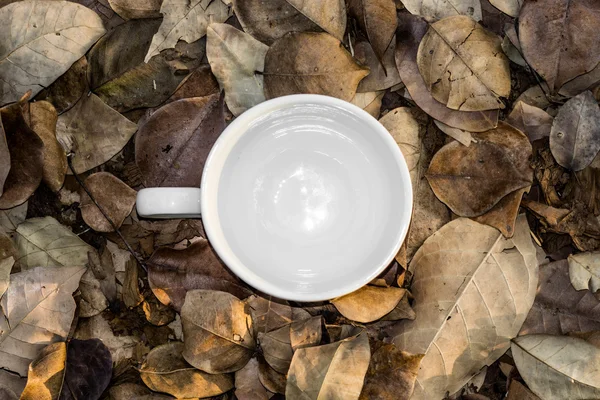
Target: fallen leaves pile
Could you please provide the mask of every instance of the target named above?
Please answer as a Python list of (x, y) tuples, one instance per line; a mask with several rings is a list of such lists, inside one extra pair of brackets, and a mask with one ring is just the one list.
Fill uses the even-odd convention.
[[(200, 398), (254, 400), (279, 399), (465, 399), (600, 399), (600, 13), (600, 3), (594, 0), (259, 0), (0, 0), (0, 399), (143, 399)], [(354, 293), (322, 303), (292, 303), (257, 292), (228, 271), (211, 248), (199, 219), (154, 221), (139, 219), (134, 209), (137, 189), (154, 186), (198, 186), (208, 151), (228, 124), (247, 109), (268, 99), (296, 93), (317, 93), (341, 98), (366, 110), (386, 127), (407, 159), (414, 190), (414, 212), (409, 234), (395, 260), (383, 274)]]

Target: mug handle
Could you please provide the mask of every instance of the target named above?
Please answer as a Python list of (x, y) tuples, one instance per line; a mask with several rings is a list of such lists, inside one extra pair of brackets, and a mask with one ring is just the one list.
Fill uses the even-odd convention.
[(145, 218), (164, 219), (193, 218), (201, 218), (201, 189), (196, 187), (158, 187), (156, 188), (148, 188), (142, 189), (138, 192), (136, 200), (136, 207), (138, 215)]

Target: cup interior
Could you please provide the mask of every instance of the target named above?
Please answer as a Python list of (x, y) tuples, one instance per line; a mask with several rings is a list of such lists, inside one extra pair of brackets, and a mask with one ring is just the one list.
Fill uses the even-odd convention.
[(392, 260), (403, 240), (409, 225), (412, 206), (412, 194), (408, 169), (400, 151), (388, 132), (373, 118), (362, 110), (343, 101), (323, 96), (309, 95), (295, 95), (266, 102), (241, 115), (225, 131), (213, 149), (206, 164), (202, 184), (202, 213), (209, 239), (217, 252), (233, 271), (253, 287), (275, 296), (296, 301), (315, 301), (333, 298), (357, 289), (377, 276)]

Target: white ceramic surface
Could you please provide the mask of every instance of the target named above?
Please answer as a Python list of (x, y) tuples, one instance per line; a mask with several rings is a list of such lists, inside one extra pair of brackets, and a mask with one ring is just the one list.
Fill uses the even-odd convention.
[(138, 215), (158, 218), (197, 216), (200, 207), (206, 233), (215, 250), (232, 271), (249, 284), (262, 291), (280, 298), (299, 301), (316, 301), (330, 299), (356, 290), (377, 276), (392, 260), (406, 235), (412, 210), (412, 193), (408, 169), (398, 146), (383, 126), (360, 108), (338, 99), (315, 95), (293, 95), (267, 101), (247, 111), (230, 124), (213, 147), (204, 168), (201, 188), (155, 188), (140, 190), (137, 201)]

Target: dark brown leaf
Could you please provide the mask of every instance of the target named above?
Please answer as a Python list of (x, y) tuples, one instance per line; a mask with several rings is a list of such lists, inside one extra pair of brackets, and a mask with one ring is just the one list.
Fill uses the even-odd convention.
[(269, 365), (262, 356), (258, 356), (259, 368), (259, 379), (262, 384), (265, 388), (271, 392), (276, 393), (284, 394), (285, 392), (287, 379), (285, 374), (281, 374), (276, 371), (272, 368)]
[(114, 28), (125, 22), (118, 14), (114, 12), (110, 5), (108, 0), (76, 0), (75, 2), (85, 6), (95, 11), (99, 15), (103, 22), (107, 30), (113, 29)]
[(519, 189), (505, 196), (494, 206), (488, 211), (480, 216), (472, 218), (477, 222), (491, 226), (498, 229), (505, 237), (509, 238), (513, 236), (517, 217), (523, 194), (530, 190), (530, 186), (524, 187), (526, 188)]
[(386, 50), (390, 44), (396, 30), (397, 25), (396, 10), (395, 4), (393, 0), (348, 0), (348, 9), (349, 15), (355, 18), (360, 28), (367, 36), (375, 53), (379, 60), (383, 60)]
[(238, 400), (268, 400), (269, 397), (265, 388), (261, 383), (259, 379), (259, 363), (256, 358), (252, 358), (246, 365), (245, 367), (235, 373), (235, 394)]
[(209, 64), (203, 64), (186, 77), (180, 84), (176, 91), (165, 103), (168, 103), (186, 98), (197, 97), (205, 97), (219, 92), (219, 85), (214, 75), (213, 75)]
[(525, 386), (514, 378), (510, 383), (506, 400), (540, 400), (540, 398), (533, 393)]
[(134, 258), (130, 258), (125, 265), (125, 276), (123, 284), (122, 293), (122, 299), (125, 306), (131, 308), (136, 307), (144, 300), (144, 296), (140, 293), (139, 286), (138, 278), (139, 274), (138, 265)]
[(71, 109), (76, 104), (86, 91), (88, 85), (86, 77), (86, 73), (88, 66), (86, 57), (84, 56), (74, 63), (65, 74), (60, 77), (53, 83), (38, 94), (35, 99), (38, 100), (45, 100), (53, 104), (59, 115)]
[(142, 307), (147, 321), (153, 325), (159, 326), (163, 326), (168, 324), (175, 320), (175, 311), (170, 307), (163, 304), (154, 296), (147, 296), (149, 297), (143, 300)]
[(4, 129), (1, 118), (0, 119), (0, 196), (2, 196), (3, 190), (4, 185), (10, 170), (11, 164), (10, 154), (8, 146)]
[(67, 343), (67, 362), (63, 385), (59, 400), (98, 400), (109, 384), (112, 376), (112, 358), (109, 350), (100, 339), (95, 339), (83, 340), (73, 339)]

